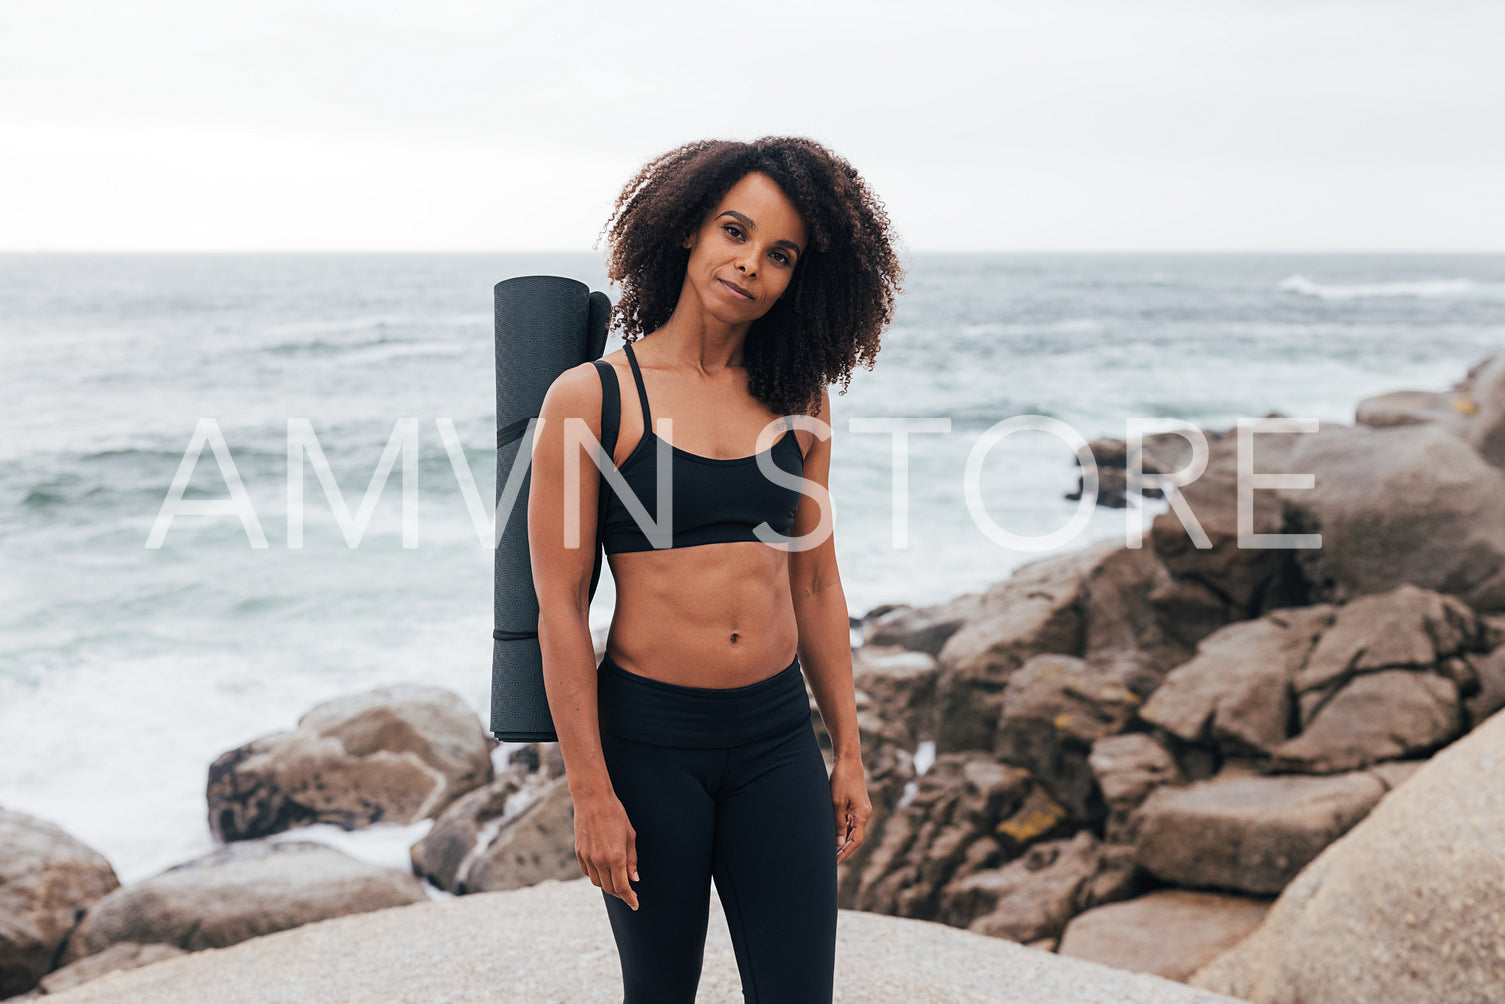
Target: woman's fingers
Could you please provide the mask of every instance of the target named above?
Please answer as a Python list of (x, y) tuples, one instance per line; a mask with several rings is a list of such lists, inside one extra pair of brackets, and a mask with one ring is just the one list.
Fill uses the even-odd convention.
[(611, 870), (611, 875), (619, 891), (615, 893), (633, 910), (638, 910), (638, 899), (636, 891), (630, 886), (628, 870), (625, 862), (614, 866)]
[(866, 820), (855, 814), (852, 816), (852, 828), (849, 841), (852, 852), (862, 845), (865, 839)]

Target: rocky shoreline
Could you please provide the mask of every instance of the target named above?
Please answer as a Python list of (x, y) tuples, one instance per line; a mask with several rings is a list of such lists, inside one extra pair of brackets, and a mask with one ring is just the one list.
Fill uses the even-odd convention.
[[(1419, 814), (1505, 745), (1505, 593), (1505, 353), (1494, 354), (1447, 392), (1403, 391), (1360, 403), (1355, 425), (1254, 436), (1254, 472), (1313, 474), (1316, 486), (1253, 491), (1246, 534), (1322, 534), (1321, 548), (1240, 546), (1237, 431), (1209, 431), (1207, 470), (1178, 491), (1198, 530), (1190, 533), (1178, 506), (1156, 517), (1141, 548), (1111, 540), (1027, 565), (987, 590), (931, 607), (885, 606), (858, 619), (854, 667), (873, 815), (866, 844), (838, 869), (841, 908), (950, 926), (1084, 960), (1166, 977), (1255, 1001), (1370, 1000), (1342, 995), (1369, 978), (1393, 1002), (1497, 1000), (1505, 969), (1490, 947), (1505, 929), (1505, 908), (1477, 884), (1505, 873), (1496, 827), (1452, 826), (1433, 873), (1409, 869)], [(482, 722), (457, 694), (416, 684), (351, 695), (313, 708), (292, 728), (227, 752), (208, 768), (205, 808), (220, 850), (124, 887), (103, 857), (47, 821), (0, 809), (0, 997), (52, 995), (102, 975), (344, 916), (424, 903), (429, 885), (461, 896), (577, 880), (571, 806), (556, 743), (523, 748), (498, 773)], [(1372, 960), (1362, 979), (1344, 967), (1341, 914), (1311, 909), (1317, 873), (1344, 882), (1345, 866), (1411, 878), (1384, 888), (1426, 917), (1437, 888), (1476, 909), (1448, 921), (1453, 940), (1431, 952), (1414, 943)], [(352, 828), (435, 819), (430, 833), (412, 847), (410, 873), (363, 864), (322, 845), (264, 840), (318, 821)], [(1100, 466), (1097, 504), (1120, 505), (1129, 480), (1123, 442), (1092, 443)], [(1146, 472), (1176, 472), (1191, 453), (1186, 439), (1167, 433), (1144, 442)], [(1498, 790), (1475, 811), (1501, 814)], [(829, 756), (829, 742), (812, 699), (812, 721)]]

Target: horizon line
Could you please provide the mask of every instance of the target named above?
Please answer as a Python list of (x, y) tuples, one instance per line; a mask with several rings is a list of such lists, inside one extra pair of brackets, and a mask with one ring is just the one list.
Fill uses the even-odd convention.
[[(1505, 247), (1495, 249), (1421, 247), (1417, 248), (1363, 249), (1323, 248), (1187, 248), (1165, 249), (1136, 248), (1010, 249), (966, 249), (922, 248), (904, 249), (915, 255), (1053, 255), (1072, 256), (1105, 255), (1145, 256), (1152, 255), (1337, 255), (1351, 256), (1372, 255), (1425, 255), (1496, 256), (1505, 255)], [(590, 250), (538, 249), (516, 250), (492, 249), (408, 249), (378, 248), (374, 249), (218, 248), (125, 249), (117, 248), (0, 248), (0, 255), (375, 255), (462, 255), (479, 256), (502, 255), (572, 255), (604, 259), (604, 253)]]

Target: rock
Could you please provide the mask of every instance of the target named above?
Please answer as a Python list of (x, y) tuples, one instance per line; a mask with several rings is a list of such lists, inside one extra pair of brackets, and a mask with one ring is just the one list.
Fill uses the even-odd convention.
[(1401, 390), (1365, 398), (1356, 407), (1355, 423), (1378, 429), (1406, 425), (1438, 423), (1448, 426), (1458, 426), (1461, 420), (1477, 410), (1470, 396), (1458, 391), (1434, 392), (1429, 391)]
[(264, 737), (219, 756), (210, 768), (207, 790), (210, 831), (220, 841), (251, 839), (314, 823), (330, 823), (350, 830), (380, 821), (406, 824), (432, 817), (465, 792), (493, 780), (487, 737), (478, 718), (460, 696), (442, 688), (418, 685), (398, 685), (338, 698), (317, 706), (302, 717), (296, 730)]
[(1333, 609), (1335, 615), (1294, 679), (1299, 696), (1302, 727), (1310, 724), (1318, 707), (1358, 674), (1389, 669), (1443, 670), (1448, 661), (1466, 654), (1487, 652), (1501, 641), (1497, 630), (1458, 599), (1405, 582), (1382, 593), (1361, 596)]
[(937, 682), (938, 730), (936, 738), (938, 752), (992, 749), (1002, 702), (1002, 692), (1010, 676), (1031, 657), (1046, 652), (1083, 656), (1088, 634), (1086, 615), (1087, 583), (1093, 570), (1124, 545), (1105, 539), (1078, 551), (1033, 561), (1017, 568), (1011, 576), (989, 588), (984, 597), (982, 610), (953, 634), (939, 653), (940, 672)]
[(1099, 560), (1087, 569), (1082, 582), (1082, 605), (1085, 630), (1082, 656), (1100, 664), (1111, 660), (1137, 663), (1141, 671), (1136, 685), (1126, 676), (1122, 680), (1143, 697), (1159, 683), (1166, 670), (1190, 657), (1193, 647), (1178, 641), (1180, 630), (1170, 631), (1161, 620), (1160, 611), (1149, 599), (1150, 595), (1171, 585), (1174, 580), (1152, 548), (1103, 545)]
[(1292, 682), (1313, 646), (1334, 615), (1332, 606), (1318, 605), (1313, 607), (1277, 609), (1254, 621), (1229, 624), (1203, 639), (1194, 658), (1172, 669), (1138, 714), (1142, 719), (1187, 742), (1213, 743), (1234, 756), (1265, 753), (1289, 737), (1293, 716)]
[(1381, 430), (1327, 426), (1292, 449), (1290, 468), (1315, 475), (1312, 489), (1277, 489), (1291, 532), (1321, 533), (1322, 547), (1296, 551), (1296, 560), (1314, 600), (1342, 603), (1361, 595), (1386, 592), (1404, 581), (1458, 597), (1479, 611), (1505, 611), (1505, 471), (1486, 462), (1480, 453), (1454, 435), (1433, 425), (1414, 425)]
[(1277, 894), (1293, 876), (1325, 847), (1365, 816), (1387, 790), (1382, 777), (1365, 771), (1329, 776), (1261, 776), (1227, 767), (1215, 777), (1182, 787), (1157, 787), (1136, 812), (1135, 858), (1139, 865), (1165, 881), (1182, 886), (1235, 890), (1258, 895)]
[(532, 742), (515, 750), (509, 755), (507, 763), (510, 770), (517, 770), (524, 774), (537, 775), (537, 780), (547, 780), (564, 775), (565, 771), (563, 757), (560, 744), (556, 742)]
[(1355, 677), (1316, 712), (1316, 716), (1302, 733), (1272, 750), (1271, 770), (1329, 773), (1349, 770), (1383, 760), (1426, 754), (1460, 735), (1463, 726), (1457, 687), (1450, 679), (1435, 674), (1399, 669), (1369, 673)]
[(300, 840), (276, 843), (245, 842), (230, 845), (136, 883), (119, 888), (94, 903), (80, 921), (59, 961), (67, 964), (123, 942), (146, 944), (162, 942), (190, 951), (229, 945), (265, 934), (345, 914), (426, 901), (421, 883), (411, 874), (358, 861), (324, 845)]
[(1469, 371), (1469, 400), (1474, 407), (1461, 430), (1464, 439), (1490, 464), (1498, 468), (1505, 468), (1505, 351), (1495, 353)]
[(891, 738), (911, 750), (920, 739), (932, 739), (936, 732), (935, 709), (935, 687), (939, 668), (936, 659), (930, 654), (887, 645), (864, 645), (853, 654), (854, 684), (871, 699), (871, 709), (879, 721), (900, 728)]
[(1203, 640), (1195, 657), (1172, 669), (1138, 714), (1140, 718), (1184, 742), (1215, 746), (1224, 756), (1262, 760), (1268, 770), (1328, 773), (1348, 770), (1385, 759), (1423, 755), (1462, 731), (1459, 694), (1480, 691), (1476, 658), (1498, 641), (1498, 630), (1456, 598), (1406, 583), (1384, 593), (1362, 596), (1340, 606), (1325, 604), (1275, 610), (1256, 620), (1227, 625)]
[(1038, 783), (1033, 783), (1029, 789), (1022, 803), (1005, 819), (994, 827), (993, 834), (1009, 856), (1017, 856), (1032, 844), (1051, 837), (1060, 836), (1078, 828), (1078, 821), (1072, 817), (1069, 809), (1059, 803)]
[(1021, 857), (999, 868), (983, 870), (950, 883), (942, 890), (939, 920), (980, 933), (1026, 943), (1059, 936), (1070, 917), (1080, 909), (1081, 901), (1102, 860), (1097, 839), (1089, 832), (1084, 830), (1070, 839), (1045, 842), (1032, 847)]
[[(486, 853), (499, 829), (517, 816), (537, 792), (531, 790), (527, 796), (513, 798), (526, 784), (526, 774), (508, 772), (487, 785), (467, 793), (447, 807), (435, 821), (429, 832), (409, 849), (414, 874), (426, 879), (437, 887), (460, 895), (463, 890), (460, 876), (477, 856)], [(535, 787), (548, 782), (540, 778)]]
[[(1237, 429), (1204, 432), (1208, 447), (1206, 469), (1193, 481), (1180, 487), (1170, 510), (1154, 517), (1149, 535), (1152, 547), (1178, 585), (1158, 590), (1151, 598), (1162, 623), (1181, 629), (1181, 642), (1193, 647), (1206, 633), (1225, 623), (1257, 617), (1269, 609), (1306, 603), (1309, 597), (1293, 563), (1292, 548), (1241, 546), (1239, 536), (1239, 466)], [(1301, 433), (1258, 432), (1251, 437), (1250, 462), (1255, 473), (1275, 473), (1290, 470), (1289, 458)], [(1271, 490), (1251, 492), (1252, 531), (1257, 534), (1280, 533), (1285, 529), (1279, 500)]]
[(110, 972), (135, 968), (187, 954), (182, 948), (164, 943), (141, 944), (130, 942), (120, 942), (51, 972), (40, 983), (47, 994), (56, 994)]
[(861, 625), (864, 647), (870, 645), (898, 647), (937, 656), (950, 636), (970, 619), (982, 612), (983, 594), (968, 593), (940, 605), (919, 608), (905, 605), (884, 608), (863, 618)]
[[(1097, 482), (1095, 500), (1096, 505), (1112, 508), (1127, 508), (1130, 489), (1126, 469), (1119, 467), (1100, 467), (1097, 471)], [(1063, 498), (1073, 501), (1079, 501), (1086, 489), (1085, 474), (1079, 474), (1076, 488), (1064, 494)], [(1044, 939), (1043, 943), (1048, 943), (1053, 939)]]
[(986, 754), (942, 753), (920, 779), (913, 799), (893, 813), (880, 830), (852, 897), (857, 909), (923, 919), (934, 918), (939, 887), (959, 876), (1003, 861), (1005, 850), (992, 833), (996, 823), (1012, 816), (1035, 787), (1026, 771), (1000, 763)]
[(1100, 862), (1098, 871), (1091, 879), (1078, 898), (1078, 907), (1084, 910), (1136, 897), (1144, 893), (1153, 882), (1152, 877), (1136, 863), (1132, 844), (1104, 843), (1100, 845)]
[(1173, 756), (1161, 743), (1143, 732), (1104, 736), (1094, 742), (1087, 761), (1109, 810), (1104, 832), (1108, 839), (1134, 841), (1129, 822), (1133, 812), (1155, 788), (1165, 784), (1180, 785), (1185, 781)]
[(520, 811), (506, 816), (489, 840), (483, 838), (472, 854), (460, 863), (454, 889), (458, 894), (486, 891), (502, 891), (533, 885), (548, 879), (570, 880), (582, 874), (575, 853), (574, 806), (565, 776), (548, 781), (530, 793), (531, 797)]
[(1478, 689), (1465, 699), (1466, 730), (1470, 731), (1501, 708), (1505, 708), (1505, 645), (1501, 645), (1487, 656), (1470, 660)]
[[(1088, 445), (1099, 471), (1099, 503), (1118, 508), (1124, 507), (1125, 501), (1120, 495), (1135, 486), (1130, 484), (1128, 442), (1122, 438), (1104, 437), (1091, 441)], [(1140, 437), (1140, 453), (1137, 475), (1158, 475), (1175, 473), (1186, 465), (1191, 453), (1191, 445), (1185, 437), (1174, 433), (1159, 433)], [(1137, 477), (1139, 494), (1147, 498), (1161, 498), (1165, 495), (1153, 478)], [(1080, 498), (1080, 484), (1077, 492), (1066, 497)]]
[(0, 808), (0, 996), (16, 995), (32, 989), (51, 968), (60, 947), (73, 929), (77, 916), (121, 885), (107, 859), (51, 822), (21, 812)]
[(1157, 618), (1166, 625), (1166, 633), (1186, 650), (1194, 649), (1199, 641), (1230, 621), (1233, 616), (1225, 600), (1213, 586), (1193, 578), (1172, 578), (1170, 581), (1152, 590), (1146, 599)]
[(1191, 984), (1233, 994), (1257, 1004), (1303, 1001), (1383, 1001), (1387, 1004), (1494, 1004), (1505, 986), (1505, 901), (1499, 892), (1505, 887), (1505, 801), (1499, 780), (1505, 767), (1505, 716), (1495, 715), (1435, 756), (1386, 797), (1362, 821), (1305, 867), (1282, 893), (1259, 928), (1242, 943), (1193, 975)]
[(1073, 656), (1043, 653), (1032, 658), (1011, 675), (1004, 691), (1002, 713), (997, 727), (995, 752), (999, 760), (1025, 768), (1055, 801), (1081, 820), (1095, 820), (1105, 813), (1087, 758), (1093, 741), (1121, 731), (1140, 705), (1140, 698), (1120, 680), (1113, 665), (1095, 664)]
[(1169, 889), (1088, 910), (1074, 917), (1066, 927), (1058, 951), (1062, 955), (1090, 960), (1130, 971), (1150, 973), (1182, 982), (1200, 967), (1239, 942), (1257, 927), (1270, 907), (1270, 901), (1196, 891)]
[[(855, 686), (854, 699), (860, 743), (864, 752), (879, 745), (891, 745), (912, 750), (916, 741), (910, 729), (919, 727), (920, 720), (903, 721), (884, 719), (876, 700), (860, 686)], [(809, 698), (812, 726), (823, 752), (830, 753), (833, 749), (833, 743), (813, 694)], [(854, 669), (857, 662), (854, 654)]]
[[(496, 1001), (614, 1004), (623, 998), (620, 968), (600, 890), (583, 878), (506, 892), (479, 894), (331, 920), (258, 938), (217, 951), (195, 953), (126, 972), (116, 972), (57, 996), (56, 1004), (202, 1004), (229, 999), (286, 1002), (491, 1004)], [(951, 1004), (1238, 1004), (1231, 999), (1144, 974), (1131, 973), (938, 924), (843, 910), (838, 915), (834, 1004), (889, 1004), (943, 1000)], [(696, 999), (702, 1004), (730, 1004), (744, 1000), (722, 902), (711, 887), (704, 966)]]

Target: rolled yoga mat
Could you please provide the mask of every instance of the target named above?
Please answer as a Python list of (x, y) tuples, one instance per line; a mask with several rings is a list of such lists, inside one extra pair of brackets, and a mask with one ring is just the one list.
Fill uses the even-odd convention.
[[(528, 425), (538, 416), (546, 391), (559, 374), (581, 363), (599, 359), (604, 352), (611, 302), (604, 292), (593, 292), (582, 282), (561, 276), (537, 275), (509, 278), (494, 286), (497, 441), (496, 496), (498, 521), (502, 519), (501, 503), (515, 463), (530, 456), (533, 438)], [(494, 625), (490, 731), (498, 740), (512, 742), (557, 741), (544, 685), (537, 629), (539, 610), (531, 572), (527, 520), (530, 473), (523, 477), (494, 554)], [(603, 552), (598, 536), (589, 594), (594, 597), (600, 573)]]

